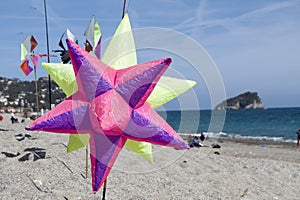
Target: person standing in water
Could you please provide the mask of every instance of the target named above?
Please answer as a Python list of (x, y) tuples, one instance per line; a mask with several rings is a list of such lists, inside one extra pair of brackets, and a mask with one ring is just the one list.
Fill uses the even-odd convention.
[(297, 132), (298, 137), (297, 138), (297, 146), (299, 146), (300, 144), (300, 128)]

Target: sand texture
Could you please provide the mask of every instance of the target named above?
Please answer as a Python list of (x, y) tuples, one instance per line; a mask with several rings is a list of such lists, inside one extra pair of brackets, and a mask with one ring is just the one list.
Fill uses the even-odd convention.
[[(192, 148), (188, 150), (177, 150), (173, 148), (157, 146), (153, 146), (154, 163), (150, 164), (142, 158), (127, 150), (123, 149), (108, 177), (106, 195), (106, 199), (189, 199), (251, 199), (264, 200), (277, 199), (300, 200), (300, 150), (294, 143), (279, 143), (210, 139), (204, 143), (208, 147)], [(24, 123), (10, 124), (9, 115), (4, 115), (5, 119), (0, 122), (0, 136), (1, 143), (0, 166), (1, 170), (0, 183), (0, 199), (6, 200), (11, 199), (70, 199), (102, 199), (102, 187), (95, 196), (91, 190), (91, 177), (85, 178), (86, 152), (84, 148), (72, 153), (66, 153), (66, 146), (68, 139), (68, 135), (40, 132), (29, 132), (24, 129), (31, 121), (26, 119)], [(218, 143), (222, 148), (211, 148), (212, 143)]]

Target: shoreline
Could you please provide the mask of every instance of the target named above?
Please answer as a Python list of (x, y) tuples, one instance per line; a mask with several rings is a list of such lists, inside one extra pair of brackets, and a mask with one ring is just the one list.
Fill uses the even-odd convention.
[[(292, 146), (297, 144), (297, 139), (295, 133), (295, 138), (283, 140), (275, 140), (270, 137), (264, 138), (264, 136), (242, 136), (238, 134), (234, 134), (226, 136), (218, 136), (216, 135), (221, 133), (212, 133), (213, 135), (212, 134), (211, 136), (211, 132), (203, 132), (207, 137), (208, 135), (210, 140), (218, 140), (223, 141), (221, 140), (239, 143), (254, 144), (259, 144), (263, 145), (266, 144), (270, 145), (270, 144), (274, 145), (278, 145), (286, 147)], [(189, 135), (194, 136), (198, 136), (201, 134), (199, 133), (178, 133), (183, 139), (187, 140), (187, 139)], [(28, 118), (24, 118), (19, 112), (15, 115), (19, 120), (19, 124), (22, 119), (23, 119), (27, 121), (28, 122), (34, 121)], [(6, 113), (0, 113), (3, 117), (4, 115), (4, 120), (2, 120), (7, 122), (5, 123), (10, 123), (9, 119), (11, 115)], [(0, 130), (4, 128), (1, 128), (1, 120), (0, 122)]]
[[(265, 139), (245, 138), (240, 138), (222, 137), (209, 137), (208, 140), (217, 142), (222, 143), (223, 141), (235, 143), (240, 143), (250, 145), (274, 145), (289, 148), (297, 147), (297, 143), (296, 142), (284, 141), (278, 141)], [(183, 139), (187, 141), (189, 136), (199, 136), (200, 134), (201, 133), (196, 134), (180, 133), (179, 134)]]
[[(239, 158), (262, 159), (291, 162), (292, 163), (300, 163), (300, 146), (298, 147), (296, 143), (291, 142), (273, 141), (266, 141), (250, 139), (223, 138), (210, 138), (201, 142), (205, 146), (197, 148), (194, 147), (190, 149), (199, 149), (204, 152), (209, 154), (210, 153), (216, 153), (216, 152), (220, 155), (224, 155), (226, 156)], [(212, 148), (212, 144), (218, 144), (222, 148)], [(187, 135), (183, 136), (184, 141), (188, 141), (188, 136)]]

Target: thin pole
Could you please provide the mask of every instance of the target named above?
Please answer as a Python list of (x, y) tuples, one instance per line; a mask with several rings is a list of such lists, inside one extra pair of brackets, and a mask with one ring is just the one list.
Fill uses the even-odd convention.
[(122, 19), (123, 19), (125, 14), (126, 0), (124, 0), (123, 9), (122, 15)]
[(102, 200), (105, 200), (105, 196), (106, 190), (107, 179), (105, 179), (103, 187), (103, 193)]
[(88, 144), (86, 147), (86, 176), (85, 176), (87, 180), (88, 176)]
[(34, 74), (35, 80), (35, 84), (36, 94), (35, 92), (36, 96), (36, 108), (38, 114), (39, 111), (38, 96), (38, 87), (37, 78), (36, 71), (36, 67), (34, 67)]
[[(45, 17), (46, 33), (46, 37), (47, 47), (47, 51), (48, 57), (47, 55), (48, 61), (49, 64), (50, 62), (49, 45), (48, 30), (47, 14), (46, 4), (46, 0), (44, 0), (44, 11)], [(49, 74), (48, 76), (48, 84), (49, 100), (49, 110), (51, 110), (51, 103), (52, 105), (51, 98), (52, 100), (51, 95), (51, 78)]]

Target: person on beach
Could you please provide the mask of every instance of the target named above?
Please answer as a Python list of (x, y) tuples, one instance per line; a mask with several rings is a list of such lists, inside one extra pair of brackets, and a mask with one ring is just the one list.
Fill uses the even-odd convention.
[(200, 139), (202, 142), (205, 140), (205, 134), (204, 136), (203, 132), (201, 132)]
[(297, 138), (297, 146), (299, 146), (300, 144), (300, 128), (297, 132), (298, 137)]
[(14, 117), (14, 114), (12, 112), (11, 117), (10, 119), (12, 124), (17, 123), (18, 123), (18, 119)]
[(201, 147), (200, 143), (199, 142), (199, 137), (198, 136), (194, 136), (194, 138), (193, 139), (189, 141), (189, 146), (192, 147)]

